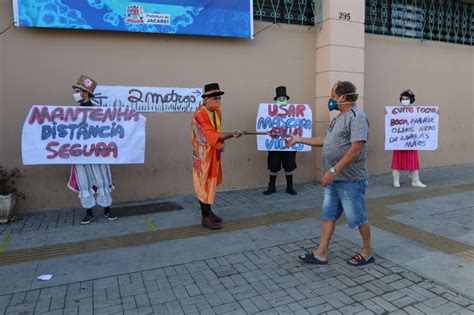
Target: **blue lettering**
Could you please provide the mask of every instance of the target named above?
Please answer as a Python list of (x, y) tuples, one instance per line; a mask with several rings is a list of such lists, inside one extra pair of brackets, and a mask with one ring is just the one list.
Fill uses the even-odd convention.
[(41, 136), (41, 140), (45, 140), (52, 136), (52, 127), (47, 125), (43, 125), (42, 128)]

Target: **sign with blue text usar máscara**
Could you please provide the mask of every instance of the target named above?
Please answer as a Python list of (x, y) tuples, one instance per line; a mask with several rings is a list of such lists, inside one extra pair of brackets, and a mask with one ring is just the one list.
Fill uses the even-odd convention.
[(24, 165), (53, 164), (127, 164), (144, 163), (145, 151), (145, 130), (146, 118), (130, 108), (106, 108), (71, 106), (54, 106), (36, 105), (31, 108), (23, 126), (22, 135), (22, 156)]
[(253, 38), (253, 0), (140, 0), (136, 1), (124, 0), (96, 0), (92, 1), (64, 0), (13, 0), (15, 26), (22, 27), (33, 27), (116, 31), (154, 33), (198, 35), (246, 38)]
[(260, 103), (256, 124), (256, 128), (257, 132), (270, 132), (276, 135), (257, 135), (257, 149), (260, 151), (311, 151), (311, 147), (303, 144), (296, 144), (288, 148), (285, 146), (286, 135), (290, 134), (300, 137), (312, 137), (312, 112), (310, 106), (305, 104), (278, 104)]

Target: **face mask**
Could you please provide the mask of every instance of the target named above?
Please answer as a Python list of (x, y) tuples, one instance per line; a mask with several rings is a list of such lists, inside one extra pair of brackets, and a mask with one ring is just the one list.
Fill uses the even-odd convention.
[(408, 98), (407, 100), (403, 99), (402, 98), (401, 103), (403, 106), (407, 106), (410, 105), (410, 101)]
[(219, 110), (221, 106), (219, 102), (214, 101), (207, 103), (207, 108), (212, 111), (214, 112), (215, 111)]
[(83, 98), (80, 92), (76, 92), (78, 93), (74, 93), (73, 96), (73, 97), (76, 102), (80, 102)]
[(328, 107), (329, 111), (338, 110), (338, 103), (335, 99), (331, 98), (330, 98), (328, 102)]
[[(340, 103), (331, 97), (328, 102), (328, 107), (329, 111), (338, 110), (339, 110), (339, 104), (353, 103), (351, 102), (344, 102)], [(348, 94), (341, 95), (339, 99), (340, 100), (343, 96), (352, 95), (357, 95), (357, 93), (346, 93)]]
[(276, 104), (279, 105), (288, 104), (288, 100), (278, 100), (277, 98)]

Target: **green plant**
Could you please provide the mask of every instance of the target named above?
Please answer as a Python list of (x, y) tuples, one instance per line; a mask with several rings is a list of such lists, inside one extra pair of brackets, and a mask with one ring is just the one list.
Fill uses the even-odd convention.
[(13, 168), (9, 169), (0, 165), (0, 195), (8, 195), (12, 193), (16, 194), (19, 197), (24, 199), (25, 196), (19, 191), (16, 186), (19, 179), (24, 177), (22, 171), (18, 168)]

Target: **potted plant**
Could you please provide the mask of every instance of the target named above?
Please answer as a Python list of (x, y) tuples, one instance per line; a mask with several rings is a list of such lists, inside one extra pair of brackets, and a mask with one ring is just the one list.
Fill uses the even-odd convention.
[(22, 171), (18, 168), (13, 168), (9, 169), (0, 165), (0, 223), (4, 223), (8, 222), (12, 214), (17, 198), (24, 198), (23, 194), (19, 192), (16, 186), (17, 180), (23, 177)]

